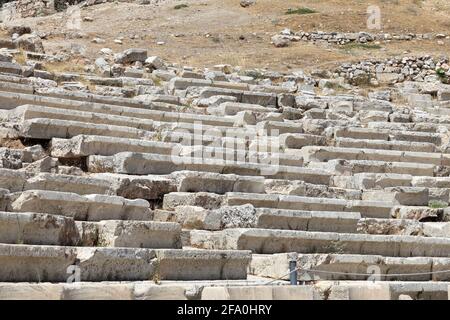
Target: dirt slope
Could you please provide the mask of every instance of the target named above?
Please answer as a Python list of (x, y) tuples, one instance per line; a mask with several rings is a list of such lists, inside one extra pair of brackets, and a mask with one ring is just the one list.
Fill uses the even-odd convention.
[[(68, 19), (67, 14), (61, 13), (51, 16), (25, 19), (21, 22), (31, 25), (39, 31), (50, 33), (44, 43), (48, 52), (68, 50), (75, 44), (86, 48), (86, 56), (91, 59), (97, 56), (100, 49), (106, 47), (119, 51), (131, 47), (146, 47), (152, 55), (158, 55), (167, 60), (185, 65), (204, 66), (225, 63), (247, 67), (266, 67), (279, 70), (333, 65), (341, 61), (358, 60), (364, 57), (378, 56), (383, 57), (401, 54), (408, 52), (412, 54), (448, 54), (450, 50), (450, 39), (444, 39), (444, 44), (438, 44), (436, 40), (404, 42), (394, 42), (382, 45), (381, 49), (358, 49), (346, 50), (336, 46), (319, 46), (303, 42), (293, 44), (286, 48), (275, 48), (270, 42), (270, 37), (287, 27), (294, 31), (312, 31), (316, 30), (350, 32), (369, 31), (366, 26), (368, 5), (366, 1), (350, 0), (257, 0), (255, 5), (243, 9), (239, 4), (239, 0), (185, 0), (183, 1), (168, 1), (156, 7), (129, 3), (108, 3), (81, 9), (81, 17), (93, 17), (92, 22), (82, 21), (80, 32), (86, 35), (81, 38), (75, 37), (73, 31), (68, 32), (66, 23)], [(393, 33), (425, 33), (432, 32), (450, 34), (450, 2), (446, 0), (373, 0), (370, 4), (379, 6), (382, 14), (382, 31)], [(287, 8), (309, 7), (318, 13), (302, 15), (286, 15)], [(91, 42), (96, 37), (104, 39), (106, 43), (96, 44)], [(114, 43), (114, 39), (123, 37), (123, 45)], [(175, 4), (186, 4), (187, 8), (175, 9)], [(161, 46), (156, 43), (165, 42)]]

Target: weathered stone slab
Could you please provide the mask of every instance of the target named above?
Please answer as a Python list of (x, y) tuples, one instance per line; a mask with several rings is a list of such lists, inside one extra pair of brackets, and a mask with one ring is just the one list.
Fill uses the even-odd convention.
[[(188, 146), (182, 147), (182, 149), (179, 153), (180, 156), (185, 157), (193, 157), (212, 159), (224, 160), (232, 162), (237, 161), (248, 163), (264, 164), (271, 165), (294, 166), (303, 167), (303, 157), (296, 155), (290, 155), (282, 153), (278, 149), (272, 151), (270, 141), (267, 145), (268, 147), (258, 152), (258, 146), (250, 144), (249, 150), (246, 149), (244, 144), (235, 146), (235, 148), (230, 148), (199, 146)], [(265, 141), (257, 141), (262, 146), (266, 146)], [(176, 154), (176, 149), (173, 150), (174, 154)], [(223, 143), (227, 146), (227, 142)]]
[[(339, 281), (352, 280), (364, 280), (373, 279), (376, 281), (429, 281), (434, 280), (434, 276), (429, 273), (432, 268), (434, 260), (438, 260), (442, 258), (416, 257), (389, 257), (378, 255), (336, 254), (300, 254), (295, 258), (292, 254), (282, 253), (284, 254), (264, 255), (253, 255), (250, 267), (250, 274), (273, 278), (283, 277), (286, 281), (290, 278), (286, 276), (289, 270), (289, 260), (295, 259), (299, 268), (298, 279), (301, 281), (312, 281), (335, 280)], [(443, 281), (449, 281), (450, 275), (442, 275), (438, 277)], [(397, 276), (397, 274), (405, 274), (405, 276)], [(376, 275), (371, 274), (376, 270)]]
[(31, 213), (24, 212), (22, 213), (0, 212), (0, 243), (19, 244), (54, 245), (76, 245), (80, 240), (74, 221), (70, 218), (62, 216), (51, 215), (47, 214)]
[[(367, 218), (363, 218), (358, 221), (357, 228), (357, 232), (363, 234), (386, 235), (410, 235), (423, 236), (425, 235), (423, 223), (418, 222), (420, 221), (409, 219), (385, 219)], [(426, 236), (432, 236), (434, 235), (428, 234)]]
[(231, 174), (224, 174), (205, 172), (185, 171), (173, 172), (169, 177), (174, 179), (178, 186), (178, 192), (209, 192), (219, 194), (223, 194), (227, 192), (239, 192), (260, 193), (264, 193), (264, 177), (250, 176), (242, 176)]
[(39, 283), (40, 284), (22, 283), (5, 283), (0, 283), (0, 299), (3, 300), (60, 300), (63, 290), (63, 284)]
[(388, 174), (366, 173), (360, 173), (353, 176), (336, 176), (332, 177), (330, 185), (341, 188), (352, 189), (383, 189), (387, 187), (407, 186), (411, 186), (411, 182), (413, 178), (411, 175), (399, 174)]
[(305, 161), (328, 161), (334, 159), (359, 160), (391, 161), (394, 162), (413, 162), (438, 165), (445, 165), (443, 155), (436, 153), (391, 151), (389, 150), (382, 150), (362, 149), (349, 148), (327, 147), (305, 146), (299, 153), (304, 157)]
[(309, 168), (315, 168), (330, 171), (341, 175), (354, 176), (358, 174), (382, 173), (389, 174), (407, 175), (408, 174), (414, 176), (433, 176), (438, 166), (431, 164), (412, 163), (404, 162), (392, 162), (368, 160), (330, 160), (327, 162), (309, 162), (307, 166)]
[(37, 118), (35, 119), (27, 120), (21, 123), (20, 132), (21, 136), (27, 138), (43, 139), (62, 138), (69, 138), (80, 135), (98, 135), (103, 136), (136, 139), (143, 138), (149, 136), (150, 132), (128, 127), (116, 126), (100, 124), (96, 124), (74, 121), (51, 119), (45, 119)]
[(267, 254), (289, 252), (316, 253), (338, 253), (380, 255), (396, 257), (423, 256), (449, 257), (450, 239), (444, 238), (435, 238), (408, 236), (382, 235), (369, 235), (323, 232), (290, 231), (286, 230), (254, 229), (228, 229), (221, 231), (190, 231), (191, 246), (208, 249), (230, 249), (251, 250), (255, 253), (263, 253)]
[(98, 243), (103, 246), (120, 247), (151, 248), (168, 248), (181, 249), (181, 227), (178, 223), (162, 222), (138, 221), (125, 221), (112, 220), (108, 221), (102, 221), (98, 223)]
[(114, 126), (118, 126), (134, 128), (140, 130), (152, 131), (155, 127), (152, 120), (148, 119), (139, 119), (141, 118), (123, 116), (83, 111), (72, 110), (68, 113), (66, 109), (51, 108), (42, 106), (30, 105), (22, 105), (10, 111), (10, 115), (11, 119), (19, 119), (23, 121), (42, 118), (45, 119), (50, 119), (81, 122), (86, 123), (100, 124)]
[(136, 176), (122, 174), (100, 173), (92, 174), (89, 177), (95, 181), (107, 181), (109, 185), (108, 194), (111, 194), (123, 197), (129, 199), (145, 199), (150, 201), (162, 199), (163, 195), (178, 190), (175, 182), (172, 178), (158, 175)]
[[(152, 102), (151, 105), (155, 110), (150, 110), (148, 105), (135, 100), (116, 97), (107, 97), (98, 95), (84, 94), (79, 92), (67, 91), (60, 93), (53, 92), (51, 93), (29, 94), (9, 92), (2, 92), (0, 94), (0, 99), (3, 108), (12, 109), (27, 104), (69, 110), (99, 113), (159, 121), (170, 122), (187, 122), (192, 123), (200, 121), (205, 125), (219, 125), (232, 127), (235, 121), (233, 118), (219, 117), (208, 115), (183, 113), (157, 110), (159, 108), (167, 110), (162, 103)], [(183, 111), (190, 111), (188, 109)]]
[(322, 184), (328, 184), (331, 174), (322, 170), (316, 170), (279, 165), (270, 163), (268, 164), (259, 164), (235, 161), (236, 162), (207, 158), (198, 158), (139, 153), (123, 152), (110, 157), (102, 156), (88, 156), (88, 168), (90, 172), (106, 172), (138, 175), (155, 174), (168, 174), (177, 171), (187, 170), (192, 171), (201, 171), (228, 174), (234, 174), (252, 176), (264, 176), (285, 179), (295, 179)]
[(336, 147), (353, 148), (371, 149), (388, 150), (406, 151), (427, 152), (437, 152), (439, 151), (434, 144), (422, 142), (396, 141), (372, 140), (361, 140), (346, 138), (337, 138), (335, 144)]
[(286, 229), (291, 230), (317, 231), (332, 232), (354, 232), (357, 222), (360, 218), (360, 214), (356, 212), (341, 212), (319, 211), (286, 210), (282, 209), (257, 208), (256, 210), (258, 217), (257, 227), (260, 228)]
[(303, 133), (303, 128), (302, 123), (293, 122), (289, 122), (267, 121), (261, 121), (256, 124), (256, 129), (257, 127), (258, 132), (265, 132), (269, 134), (277, 132), (280, 134), (289, 133)]
[(66, 282), (71, 275), (75, 265), (80, 268), (80, 281), (134, 281), (154, 279), (179, 280), (192, 280), (245, 279), (247, 265), (250, 260), (250, 253), (246, 251), (215, 251), (193, 250), (161, 249), (157, 250), (149, 249), (119, 248), (93, 248), (21, 245), (0, 244), (0, 260), (2, 267), (0, 271), (0, 281), (13, 282)]
[(272, 112), (277, 113), (279, 109), (265, 107), (252, 104), (239, 103), (233, 102), (225, 102), (216, 107), (210, 107), (207, 109), (209, 114), (223, 116), (233, 116), (239, 113), (239, 112), (246, 111), (254, 113), (268, 113)]
[(51, 142), (51, 156), (59, 158), (74, 158), (92, 155), (97, 155), (110, 156), (124, 151), (133, 152), (168, 154), (177, 153), (176, 148), (182, 149), (179, 145), (166, 142), (152, 141), (148, 141), (137, 139), (114, 138), (102, 136), (97, 136), (81, 135), (66, 139), (53, 138)]
[[(79, 176), (59, 174), (40, 173), (25, 181), (23, 188), (23, 190), (42, 190), (66, 192), (76, 193), (81, 195), (90, 194), (115, 194), (114, 190), (114, 186), (111, 182), (111, 180), (106, 177), (101, 177)], [(13, 189), (10, 191), (23, 191), (21, 190), (17, 190)]]
[(98, 195), (91, 195), (81, 196), (75, 193), (71, 193), (42, 190), (27, 190), (22, 193), (13, 195), (14, 197), (11, 201), (10, 207), (11, 211), (20, 212), (34, 212), (47, 213), (72, 217), (77, 220), (97, 221), (104, 220), (151, 220), (152, 214), (148, 202), (144, 200), (131, 200), (116, 196)]
[(10, 190), (11, 192), (22, 191), (27, 178), (25, 172), (18, 171), (10, 169), (0, 168), (0, 188), (2, 188)]
[(383, 191), (364, 191), (362, 195), (362, 200), (388, 201), (395, 205), (420, 206), (428, 206), (429, 200), (429, 192), (427, 188), (409, 187), (395, 187), (391, 188), (387, 188)]
[(222, 206), (221, 208), (208, 210), (197, 206), (180, 206), (175, 208), (175, 213), (169, 217), (170, 221), (176, 221), (183, 225), (183, 228), (190, 229), (220, 230), (227, 228), (257, 228), (278, 229), (331, 232), (356, 232), (356, 227), (360, 217), (360, 213), (346, 212), (310, 211), (287, 210), (263, 208), (255, 208), (250, 204), (238, 206)]
[(306, 286), (247, 286), (245, 287), (208, 287), (203, 289), (202, 294), (202, 300), (314, 300), (314, 291), (312, 287)]
[(424, 222), (431, 221), (441, 221), (444, 217), (444, 208), (433, 208), (426, 206), (393, 206), (391, 212), (391, 217), (398, 219), (412, 219)]

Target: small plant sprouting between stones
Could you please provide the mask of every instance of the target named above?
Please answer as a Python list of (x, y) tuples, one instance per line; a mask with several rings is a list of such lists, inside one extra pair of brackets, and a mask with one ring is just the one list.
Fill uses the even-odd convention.
[(437, 209), (444, 208), (448, 207), (449, 204), (447, 202), (436, 200), (431, 200), (428, 205), (430, 208)]
[(160, 261), (161, 260), (157, 259), (155, 264), (155, 268), (152, 277), (152, 281), (156, 284), (160, 284), (161, 279), (160, 270)]
[(441, 68), (439, 68), (436, 70), (436, 74), (441, 82), (445, 84), (450, 84), (450, 79), (446, 74), (445, 70)]
[(317, 13), (317, 11), (313, 9), (305, 7), (300, 7), (302, 8), (289, 8), (286, 12), (287, 15), (297, 14), (299, 15), (310, 14)]
[(339, 241), (333, 241), (327, 245), (325, 249), (326, 249), (326, 252), (340, 254), (344, 254), (345, 252), (346, 247), (345, 244)]
[(175, 5), (174, 8), (175, 10), (184, 9), (182, 8), (186, 8), (189, 6), (186, 4), (177, 4), (179, 5)]
[(342, 46), (345, 49), (351, 50), (354, 49), (373, 50), (381, 49), (383, 47), (377, 44), (358, 43), (354, 43), (354, 42), (352, 43), (348, 43)]

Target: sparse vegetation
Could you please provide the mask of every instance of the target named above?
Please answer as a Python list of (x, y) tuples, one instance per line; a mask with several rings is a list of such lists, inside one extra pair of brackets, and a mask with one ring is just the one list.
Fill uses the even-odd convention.
[(442, 83), (447, 84), (449, 84), (450, 83), (450, 79), (449, 78), (446, 74), (445, 70), (441, 68), (440, 68), (436, 70), (436, 74)]
[(317, 11), (313, 9), (305, 7), (302, 7), (298, 8), (289, 8), (286, 12), (285, 14), (289, 15), (296, 14), (300, 15), (309, 14), (317, 13)]
[(179, 5), (175, 5), (174, 8), (176, 10), (177, 10), (189, 7), (187, 4), (177, 4)]
[(53, 62), (45, 64), (45, 70), (47, 71), (56, 73), (69, 72), (84, 73), (84, 69), (82, 64), (78, 63), (73, 63), (73, 61), (61, 61), (59, 62)]
[(339, 241), (331, 241), (326, 247), (326, 252), (332, 253), (341, 254), (345, 253), (346, 249), (345, 251), (346, 247), (345, 244)]
[(155, 131), (154, 135), (152, 136), (152, 140), (155, 141), (159, 141), (159, 142), (163, 141), (163, 135), (162, 130), (161, 128), (157, 128)]
[(435, 209), (439, 209), (448, 207), (449, 204), (447, 202), (436, 200), (430, 200), (428, 206), (431, 208)]
[(155, 263), (155, 268), (152, 277), (152, 281), (156, 284), (160, 284), (161, 279), (160, 268), (160, 262), (159, 257)]
[(383, 47), (377, 44), (359, 43), (354, 42), (350, 42), (342, 46), (343, 49), (350, 50), (356, 49), (371, 50), (381, 49)]
[(24, 65), (26, 62), (27, 61), (25, 52), (22, 50), (21, 50), (16, 54), (14, 55), (14, 59), (16, 62), (17, 63), (21, 65)]

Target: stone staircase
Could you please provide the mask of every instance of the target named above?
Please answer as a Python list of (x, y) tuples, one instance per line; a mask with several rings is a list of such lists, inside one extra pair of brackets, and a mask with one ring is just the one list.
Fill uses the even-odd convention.
[[(89, 75), (51, 74), (54, 86), (48, 86), (47, 79), (24, 76), (20, 65), (0, 65), (0, 136), (2, 140), (0, 170), (0, 298), (92, 299), (97, 298), (120, 299), (375, 299), (447, 299), (450, 280), (450, 217), (448, 209), (450, 181), (449, 118), (432, 114), (420, 109), (356, 95), (321, 96), (288, 89), (281, 85), (255, 85), (253, 80), (234, 82), (225, 71), (223, 80), (204, 79), (200, 72), (170, 68), (174, 76), (162, 78), (161, 93), (135, 97), (111, 96), (62, 88), (62, 79), (81, 79), (95, 85), (133, 88), (154, 87), (148, 79), (123, 77), (105, 78)], [(286, 286), (291, 260), (297, 261), (299, 286)], [(381, 281), (370, 281), (373, 272)]]

